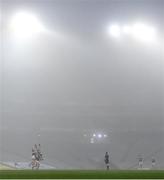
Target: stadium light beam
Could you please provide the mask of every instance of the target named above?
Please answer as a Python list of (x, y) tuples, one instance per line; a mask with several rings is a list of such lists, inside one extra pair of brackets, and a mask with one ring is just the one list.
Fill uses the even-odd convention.
[(117, 38), (115, 39), (120, 39), (120, 37), (125, 35), (130, 37), (138, 41), (143, 43), (147, 43), (154, 42), (156, 39), (156, 28), (147, 24), (140, 22), (136, 22), (135, 24), (129, 25), (124, 25), (122, 26), (118, 24), (115, 24), (108, 26), (108, 34), (112, 37)]
[(28, 38), (43, 31), (44, 31), (44, 27), (43, 26), (36, 16), (30, 13), (26, 12), (22, 12), (24, 11), (20, 12), (19, 12), (14, 15), (11, 20), (10, 26), (12, 33), (14, 33), (15, 36), (21, 38)]
[(155, 40), (156, 32), (155, 28), (141, 23), (137, 23), (133, 25), (132, 30), (132, 35), (135, 39), (140, 41), (143, 42), (151, 42)]
[(121, 29), (119, 25), (116, 24), (114, 25), (109, 26), (108, 31), (108, 32), (112, 37), (119, 38), (121, 34)]
[(98, 134), (98, 138), (102, 138), (102, 134)]

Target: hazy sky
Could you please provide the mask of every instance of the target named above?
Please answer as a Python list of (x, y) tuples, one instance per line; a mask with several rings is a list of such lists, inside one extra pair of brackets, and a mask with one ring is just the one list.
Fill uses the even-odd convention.
[(163, 115), (162, 111), (163, 107), (163, 73), (162, 50), (154, 44), (148, 45), (126, 39), (118, 42), (109, 37), (106, 31), (107, 26), (116, 22), (120, 24), (129, 24), (139, 20), (146, 23), (153, 24), (158, 30), (159, 35), (162, 41), (163, 23), (163, 1), (116, 1), (91, 1), (82, 0), (78, 1), (51, 1), (6, 1), (2, 1), (3, 19), (5, 24), (9, 20), (11, 15), (18, 11), (29, 11), (39, 17), (44, 26), (52, 32), (51, 34), (44, 34), (23, 43), (12, 42), (7, 32), (4, 36), (4, 47), (2, 61), (4, 61), (4, 82), (5, 94), (4, 99), (5, 123), (12, 126), (13, 122), (28, 123), (30, 119), (36, 122), (41, 122), (44, 124), (51, 123), (55, 126), (72, 126), (72, 122), (75, 126), (92, 126), (94, 122), (99, 126), (103, 126), (103, 123), (107, 123), (120, 126), (119, 122), (126, 127), (128, 122), (133, 126), (139, 123), (144, 125), (144, 121), (154, 122), (161, 126)]
[[(164, 0), (1, 0), (2, 21), (1, 60), (2, 79), (1, 86), (1, 104), (2, 108), (1, 117), (1, 127), (5, 127), (14, 130), (14, 128), (35, 130), (39, 128), (61, 129), (65, 130), (72, 129), (102, 129), (107, 132), (111, 129), (115, 131), (162, 131), (164, 127), (163, 118), (163, 107), (164, 57), (163, 49), (164, 29)], [(48, 33), (37, 35), (23, 42), (18, 39), (13, 39), (11, 33), (7, 31), (8, 24), (13, 14), (22, 10), (35, 14), (48, 31)], [(121, 25), (134, 23), (135, 22), (141, 22), (149, 24), (153, 26), (157, 29), (157, 36), (156, 43), (142, 43), (125, 37), (121, 39), (115, 39), (107, 33), (107, 27), (113, 23), (117, 23)]]

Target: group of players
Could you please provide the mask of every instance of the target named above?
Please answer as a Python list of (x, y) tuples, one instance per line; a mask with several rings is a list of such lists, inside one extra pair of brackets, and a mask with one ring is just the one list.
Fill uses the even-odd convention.
[[(39, 169), (40, 165), (40, 161), (44, 160), (43, 159), (43, 156), (41, 152), (41, 146), (39, 143), (37, 147), (36, 143), (32, 149), (32, 160), (30, 164), (31, 167), (32, 165), (32, 169)], [(110, 153), (106, 152), (104, 157), (104, 161), (106, 165), (106, 169), (108, 170), (111, 169), (111, 164), (109, 154)], [(138, 159), (138, 169), (142, 169), (143, 167), (143, 162), (144, 160), (142, 156), (141, 155)], [(152, 169), (154, 169), (156, 164), (156, 160), (153, 156), (152, 158)]]
[[(108, 170), (112, 168), (110, 167), (111, 165), (109, 155), (108, 151), (107, 153), (106, 151), (104, 159), (106, 165), (106, 169)], [(137, 159), (139, 160), (138, 163), (138, 169), (143, 169), (143, 164), (144, 160), (142, 156), (141, 156)], [(152, 169), (154, 169), (156, 165), (156, 160), (153, 156), (151, 161), (152, 163)]]
[[(144, 158), (141, 156), (138, 158), (139, 161), (138, 165), (138, 169), (143, 169)], [(152, 162), (152, 169), (154, 169), (156, 165), (156, 161), (155, 157), (152, 157), (151, 164)]]
[(41, 152), (41, 146), (39, 143), (37, 147), (36, 143), (33, 148), (32, 146), (32, 160), (30, 164), (30, 165), (32, 168), (33, 169), (39, 169), (40, 165), (40, 161), (44, 160), (43, 159), (43, 156)]

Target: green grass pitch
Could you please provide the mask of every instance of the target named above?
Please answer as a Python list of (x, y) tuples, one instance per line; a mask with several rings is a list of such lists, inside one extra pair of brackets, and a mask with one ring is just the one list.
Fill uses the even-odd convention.
[(0, 173), (0, 179), (164, 179), (164, 170), (108, 170), (110, 171), (102, 170), (32, 170), (1, 170)]

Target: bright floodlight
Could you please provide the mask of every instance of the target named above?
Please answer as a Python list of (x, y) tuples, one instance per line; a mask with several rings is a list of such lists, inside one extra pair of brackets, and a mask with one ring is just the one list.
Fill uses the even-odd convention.
[(102, 134), (98, 134), (98, 138), (102, 138)]
[(32, 14), (25, 12), (18, 12), (18, 13), (14, 15), (11, 21), (11, 27), (12, 31), (16, 36), (21, 37), (29, 37), (37, 33), (39, 33), (44, 30), (43, 26), (36, 17)]
[(154, 28), (150, 26), (140, 23), (136, 23), (132, 28), (132, 34), (134, 38), (140, 41), (145, 42), (150, 42), (154, 40), (156, 35), (156, 32)]
[(93, 134), (93, 137), (96, 137), (96, 134)]
[(116, 25), (111, 25), (108, 30), (109, 34), (114, 37), (120, 37), (121, 33), (121, 30), (119, 25), (115, 24)]

